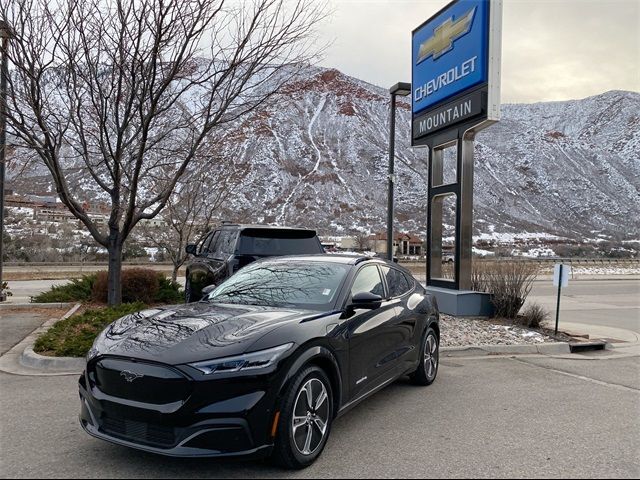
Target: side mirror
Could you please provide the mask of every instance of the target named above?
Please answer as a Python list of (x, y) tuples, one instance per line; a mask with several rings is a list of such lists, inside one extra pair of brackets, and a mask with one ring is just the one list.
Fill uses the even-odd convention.
[(380, 295), (374, 294), (370, 292), (360, 292), (353, 296), (350, 306), (352, 308), (372, 309), (371, 310), (379, 308), (382, 304), (382, 298)]
[(212, 284), (207, 286), (202, 289), (202, 296), (203, 298), (213, 291), (217, 286), (216, 284)]
[(197, 255), (197, 245), (195, 244), (187, 244), (185, 250), (187, 254), (189, 254), (193, 255)]

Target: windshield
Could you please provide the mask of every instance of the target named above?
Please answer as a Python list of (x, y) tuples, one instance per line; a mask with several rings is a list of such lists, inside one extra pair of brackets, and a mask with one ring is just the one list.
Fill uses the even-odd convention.
[(215, 289), (207, 298), (210, 302), (270, 306), (290, 306), (303, 308), (316, 309), (328, 308), (335, 300), (338, 291), (348, 271), (348, 266), (332, 263), (287, 261), (289, 262), (268, 262), (251, 265), (243, 269)]

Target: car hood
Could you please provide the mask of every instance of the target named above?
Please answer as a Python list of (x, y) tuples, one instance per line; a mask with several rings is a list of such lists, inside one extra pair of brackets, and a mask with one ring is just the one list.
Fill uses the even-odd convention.
[(175, 365), (241, 354), (260, 338), (274, 329), (286, 323), (299, 322), (318, 315), (318, 311), (243, 305), (225, 305), (201, 302), (162, 308), (155, 308), (128, 315), (112, 323), (99, 336), (95, 344), (98, 355), (114, 355), (161, 362)]

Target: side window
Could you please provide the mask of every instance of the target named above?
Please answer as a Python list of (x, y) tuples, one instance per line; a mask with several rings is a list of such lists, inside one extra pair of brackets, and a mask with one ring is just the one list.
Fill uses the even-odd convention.
[(404, 273), (396, 269), (384, 266), (386, 267), (382, 267), (383, 274), (385, 277), (390, 297), (398, 297), (410, 291), (414, 283), (410, 283)]
[[(225, 232), (221, 235), (220, 244), (220, 248), (219, 252), (226, 256), (231, 255), (234, 253), (236, 241), (238, 236), (238, 233), (230, 230)], [(218, 253), (218, 251), (215, 252)]]
[(368, 292), (384, 297), (384, 287), (377, 266), (371, 265), (363, 268), (357, 275), (354, 281), (351, 291), (351, 295), (353, 296), (359, 293)]
[(409, 286), (409, 290), (413, 290), (416, 285), (416, 283), (415, 279), (411, 276), (404, 273), (403, 274)]
[(219, 231), (216, 235), (210, 246), (209, 250), (209, 254), (216, 257), (221, 257), (221, 247), (224, 242), (226, 237), (228, 236), (228, 232), (224, 231)]
[(215, 251), (215, 246), (218, 240), (220, 233), (219, 231), (216, 231), (212, 236), (211, 240), (203, 246), (203, 250), (202, 250), (201, 254), (206, 255), (210, 255), (214, 253)]
[(199, 255), (207, 254), (209, 246), (211, 242), (214, 232), (211, 232), (206, 236), (204, 240), (200, 245), (198, 252)]

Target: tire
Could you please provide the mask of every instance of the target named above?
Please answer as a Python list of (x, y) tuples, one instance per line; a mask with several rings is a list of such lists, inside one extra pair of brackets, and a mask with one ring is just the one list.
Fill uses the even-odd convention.
[[(331, 384), (329, 379), (322, 369), (314, 366), (303, 369), (297, 374), (291, 382), (282, 399), (280, 406), (280, 418), (278, 424), (278, 430), (271, 461), (280, 466), (289, 469), (302, 469), (308, 467), (319, 457), (323, 450), (330, 434), (334, 408)], [(311, 392), (312, 408), (309, 408), (307, 394)]]
[(421, 360), (415, 372), (410, 375), (411, 379), (414, 384), (424, 386), (431, 385), (435, 380), (437, 375), (439, 364), (439, 340), (435, 330), (430, 327), (426, 330), (421, 343), (420, 358)]
[(193, 302), (192, 297), (192, 290), (191, 283), (187, 275), (187, 279), (185, 283), (185, 303), (191, 303)]

